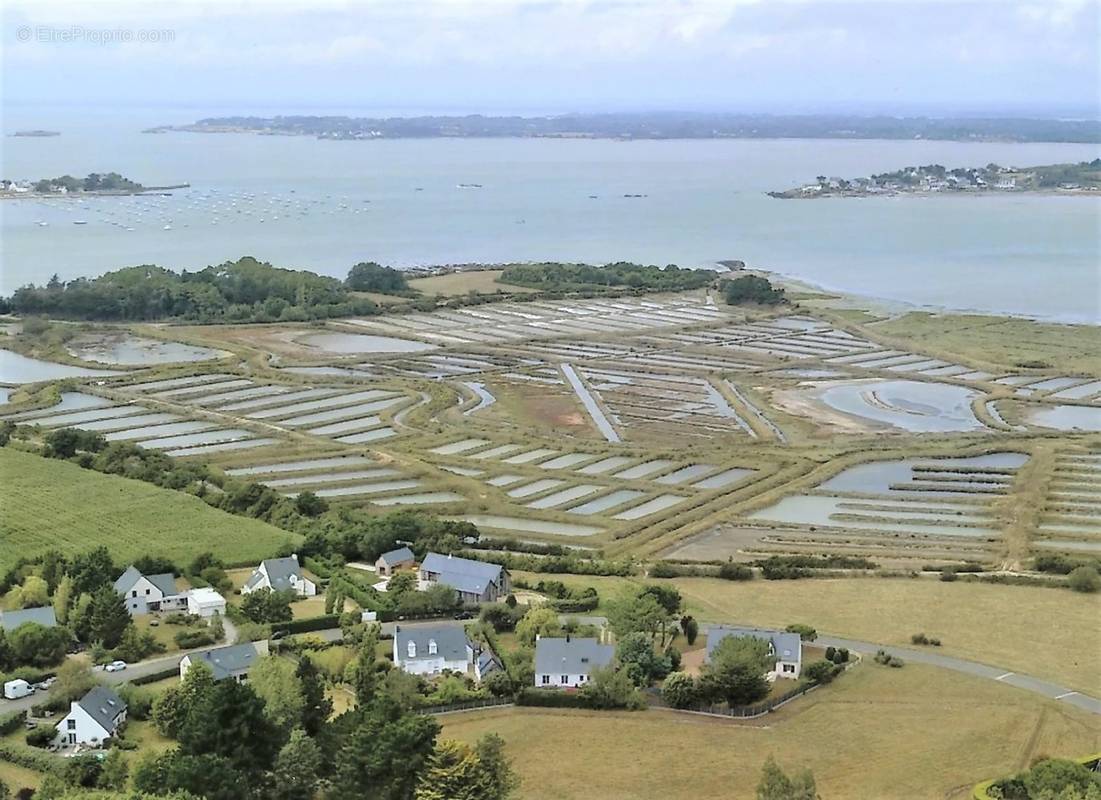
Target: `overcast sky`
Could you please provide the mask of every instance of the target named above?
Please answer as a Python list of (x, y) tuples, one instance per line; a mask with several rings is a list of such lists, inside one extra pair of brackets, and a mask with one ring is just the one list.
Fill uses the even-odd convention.
[(210, 2), (2, 0), (3, 94), (5, 104), (173, 107), (294, 113), (333, 109), (402, 113), (479, 111), (529, 113), (613, 110), (713, 110), (791, 113), (825, 111), (908, 113), (1005, 112), (1078, 116), (1099, 114), (1099, 0), (865, 2), (670, 0), (599, 1), (445, 0), (270, 2)]

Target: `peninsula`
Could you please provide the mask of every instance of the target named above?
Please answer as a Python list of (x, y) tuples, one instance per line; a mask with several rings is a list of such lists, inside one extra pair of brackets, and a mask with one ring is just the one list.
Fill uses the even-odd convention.
[(145, 186), (115, 172), (105, 174), (93, 173), (82, 179), (68, 175), (52, 178), (44, 178), (36, 181), (3, 179), (0, 183), (0, 198), (54, 196), (63, 196), (71, 194), (92, 195), (134, 195), (190, 187), (189, 183), (184, 183), (166, 186)]
[(1088, 162), (1026, 167), (1001, 166), (993, 163), (980, 167), (950, 169), (938, 164), (906, 167), (897, 171), (850, 179), (819, 176), (812, 182), (788, 190), (768, 192), (769, 196), (781, 199), (804, 199), (830, 197), (857, 197), (907, 194), (1021, 192), (1046, 192), (1066, 194), (1092, 194), (1101, 191), (1101, 158)]

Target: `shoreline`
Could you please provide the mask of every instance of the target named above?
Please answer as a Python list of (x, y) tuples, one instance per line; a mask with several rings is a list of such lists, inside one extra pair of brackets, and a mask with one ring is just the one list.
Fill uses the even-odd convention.
[(97, 190), (61, 193), (57, 192), (42, 193), (38, 192), (12, 192), (8, 191), (0, 192), (0, 199), (66, 199), (70, 198), (136, 196), (161, 193), (180, 189), (191, 188), (190, 182), (175, 185), (143, 187), (139, 190)]

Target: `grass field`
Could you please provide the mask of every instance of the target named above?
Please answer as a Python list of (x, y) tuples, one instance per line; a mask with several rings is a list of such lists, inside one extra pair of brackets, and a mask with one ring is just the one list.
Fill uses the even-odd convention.
[[(942, 640), (937, 652), (982, 662), (1054, 681), (1097, 696), (1101, 694), (1101, 676), (1096, 667), (1096, 654), (1101, 651), (1101, 596), (1080, 594), (1061, 589), (910, 579), (881, 579), (869, 578), (731, 582), (716, 579), (684, 578), (673, 581), (680, 589), (690, 611), (703, 620), (736, 622), (779, 627), (798, 622), (812, 625), (821, 631), (877, 643), (909, 646), (911, 634), (922, 632)], [(518, 573), (530, 579), (558, 579), (572, 586), (596, 586), (603, 606), (630, 585), (626, 579)]]
[(409, 287), (427, 295), (457, 296), (468, 294), (471, 290), (481, 294), (494, 294), (498, 292), (521, 293), (533, 292), (537, 290), (496, 282), (504, 270), (480, 270), (449, 273), (409, 281)]
[(771, 753), (785, 769), (811, 768), (823, 798), (967, 798), (971, 784), (1019, 769), (1037, 754), (1072, 756), (1096, 752), (1101, 734), (1096, 716), (998, 684), (918, 664), (895, 670), (866, 663), (828, 688), (814, 693), (761, 720), (744, 723), (662, 711), (630, 712), (594, 712), (524, 708), (441, 716), (443, 737), (471, 741), (492, 731), (506, 739), (506, 751), (523, 780), (520, 795), (527, 800), (562, 800), (592, 796), (610, 800), (660, 797), (672, 800), (711, 800), (754, 797), (761, 766)]
[(135, 481), (85, 470), (73, 464), (2, 448), (0, 459), (0, 569), (6, 569), (21, 556), (33, 556), (55, 548), (71, 555), (104, 543), (121, 564), (142, 555), (160, 555), (183, 563), (202, 551), (214, 551), (228, 563), (266, 558), (295, 535), (256, 520), (239, 517), (211, 508), (197, 497)]
[(43, 774), (5, 761), (0, 761), (0, 783), (5, 784), (14, 795), (19, 789), (27, 787), (38, 789), (43, 779)]

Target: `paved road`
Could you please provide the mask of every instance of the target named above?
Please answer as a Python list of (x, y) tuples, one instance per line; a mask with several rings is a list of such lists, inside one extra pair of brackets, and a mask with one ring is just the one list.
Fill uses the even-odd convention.
[[(826, 647), (842, 647), (855, 652), (873, 654), (879, 650), (914, 663), (922, 663), (1004, 683), (1084, 710), (1091, 713), (1101, 715), (1101, 699), (1096, 698), (1038, 678), (990, 665), (944, 655), (926, 650), (880, 644), (821, 634), (813, 643)], [(597, 616), (575, 617), (584, 623), (601, 626), (607, 623), (606, 618)], [(714, 623), (700, 623), (700, 631), (705, 634)], [(739, 623), (722, 623), (729, 625), (739, 625)]]

